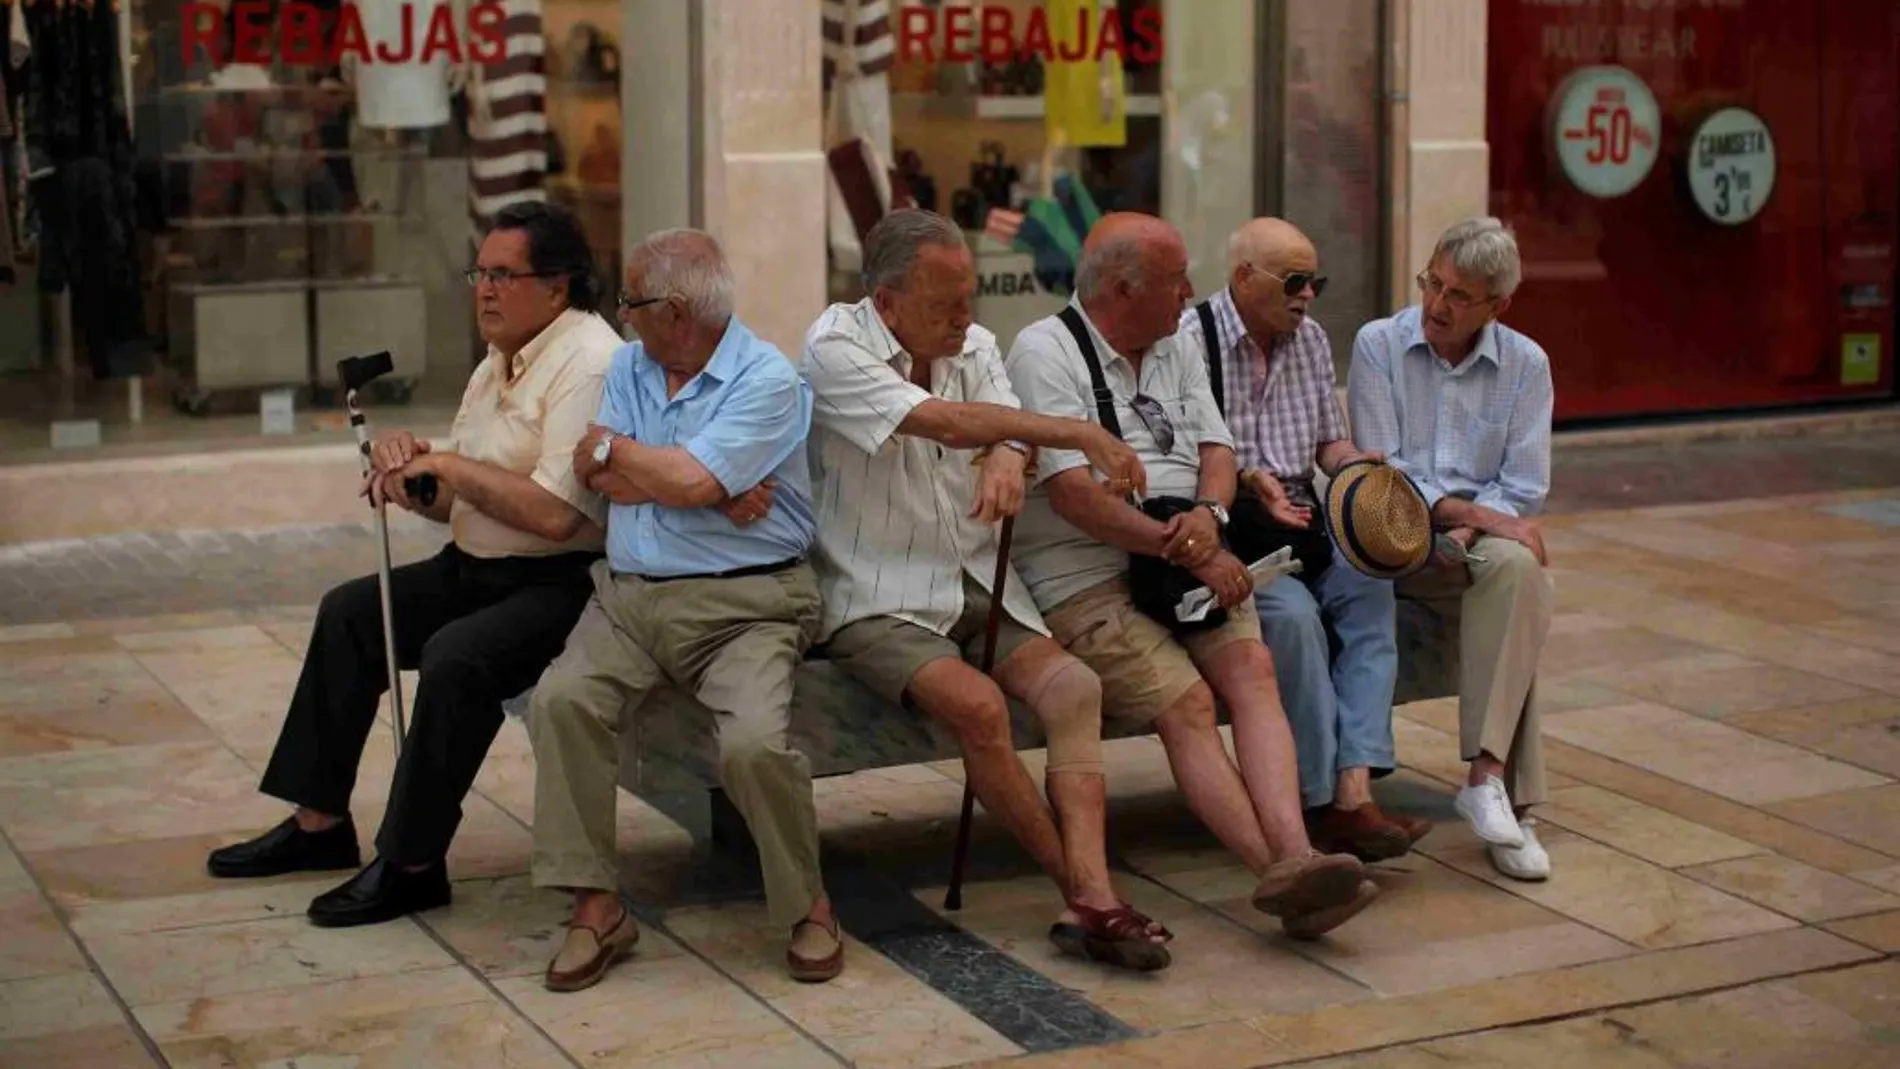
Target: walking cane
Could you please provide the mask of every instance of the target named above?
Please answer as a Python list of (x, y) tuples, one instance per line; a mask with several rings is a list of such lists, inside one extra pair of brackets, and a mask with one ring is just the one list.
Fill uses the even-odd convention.
[[(375, 515), (379, 556), (379, 595), (396, 756), (400, 758), (406, 732), (399, 668), (395, 652), (391, 590), (391, 558), (385, 502), (373, 487), (370, 496)], [(339, 378), (346, 390), (345, 401), (350, 423), (358, 444), (364, 477), (368, 479), (374, 471), (369, 434), (364, 414), (358, 404), (357, 391), (375, 379), (393, 371), (393, 361), (388, 350), (368, 355), (342, 358), (337, 365)]]
[[(1014, 516), (1003, 518), (999, 536), (997, 563), (991, 590), (991, 603), (986, 624), (985, 639), (980, 668), (987, 678), (994, 666), (995, 650), (1002, 618)], [(944, 909), (953, 911), (961, 909), (961, 889), (973, 818), (974, 793), (969, 783), (967, 762), (965, 786), (949, 884), (944, 901)]]

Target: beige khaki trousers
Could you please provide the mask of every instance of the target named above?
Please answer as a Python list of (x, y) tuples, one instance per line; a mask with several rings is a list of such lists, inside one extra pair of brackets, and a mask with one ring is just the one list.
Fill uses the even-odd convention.
[(787, 928), (806, 916), (822, 892), (816, 817), (808, 758), (787, 744), (794, 673), (820, 626), (820, 598), (814, 573), (805, 563), (766, 575), (649, 583), (635, 576), (611, 574), (604, 560), (594, 566), (595, 593), (565, 644), (534, 690), (528, 726), (537, 765), (532, 876), (537, 887), (608, 890), (617, 889), (616, 811), (621, 726), (656, 688), (671, 685), (694, 696), (715, 717), (721, 783), (746, 821), (757, 847), (773, 924)]
[(1468, 762), (1484, 751), (1507, 762), (1507, 788), (1515, 805), (1532, 805), (1546, 801), (1547, 789), (1535, 679), (1538, 660), (1550, 626), (1555, 600), (1553, 583), (1528, 548), (1512, 540), (1480, 535), (1470, 549), (1486, 560), (1448, 568), (1432, 567), (1400, 581), (1398, 594), (1425, 602), (1460, 628), (1459, 708), (1461, 757)]

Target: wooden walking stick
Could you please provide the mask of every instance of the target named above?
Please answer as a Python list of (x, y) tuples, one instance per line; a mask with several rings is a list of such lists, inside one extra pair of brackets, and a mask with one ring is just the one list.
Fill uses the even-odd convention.
[[(996, 645), (1002, 618), (1014, 516), (1003, 518), (998, 542), (997, 561), (991, 591), (991, 604), (986, 623), (985, 639), (980, 668), (986, 677), (993, 671)], [(944, 909), (953, 911), (961, 909), (961, 889), (973, 818), (974, 794), (970, 784), (968, 766), (966, 760), (966, 776), (949, 884), (944, 901)]]

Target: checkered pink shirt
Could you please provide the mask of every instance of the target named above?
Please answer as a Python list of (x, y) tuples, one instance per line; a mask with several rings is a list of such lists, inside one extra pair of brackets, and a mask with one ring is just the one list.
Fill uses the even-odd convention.
[[(1322, 444), (1347, 437), (1335, 391), (1336, 380), (1326, 331), (1309, 314), (1293, 334), (1276, 337), (1268, 360), (1245, 331), (1229, 290), (1224, 288), (1210, 299), (1222, 350), (1225, 414), (1241, 468), (1262, 468), (1283, 479), (1312, 479), (1317, 451)], [(1194, 344), (1205, 345), (1198, 313), (1191, 305), (1182, 316), (1182, 331)]]

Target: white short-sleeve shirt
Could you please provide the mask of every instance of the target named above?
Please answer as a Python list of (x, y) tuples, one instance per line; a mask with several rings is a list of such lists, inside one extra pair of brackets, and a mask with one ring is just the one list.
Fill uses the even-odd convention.
[[(1180, 332), (1156, 342), (1141, 363), (1138, 382), (1134, 365), (1111, 347), (1084, 312), (1082, 316), (1113, 398), (1123, 440), (1136, 451), (1146, 468), (1149, 496), (1199, 497), (1200, 446), (1210, 444), (1232, 447), (1232, 437), (1214, 402), (1200, 348), (1183, 342)], [(1036, 485), (1030, 493), (1015, 529), (1012, 558), (1041, 610), (1047, 613), (1075, 594), (1122, 574), (1127, 568), (1127, 552), (1091, 538), (1055, 513), (1043, 484), (1058, 473), (1089, 464), (1083, 453), (1064, 450), (1043, 450)], [(1004, 363), (1012, 385), (1026, 411), (1100, 422), (1087, 367), (1073, 335), (1056, 315), (1031, 323), (1018, 334)], [(1172, 450), (1165, 454), (1133, 404), (1138, 395), (1158, 402), (1176, 432)]]
[[(913, 365), (868, 298), (855, 304), (833, 304), (808, 331), (800, 365), (815, 394), (812, 459), (818, 531), (814, 560), (823, 599), (822, 642), (845, 625), (874, 616), (893, 616), (945, 635), (963, 612), (963, 574), (990, 591), (995, 572), (998, 528), (970, 518), (977, 485), (976, 454), (896, 431), (915, 406), (930, 398), (1018, 407), (992, 333), (972, 324), (960, 355), (932, 361), (928, 392), (910, 381)], [(1008, 575), (1003, 607), (1016, 622), (1045, 635), (1047, 630), (1020, 579)]]

